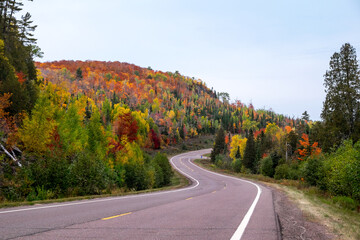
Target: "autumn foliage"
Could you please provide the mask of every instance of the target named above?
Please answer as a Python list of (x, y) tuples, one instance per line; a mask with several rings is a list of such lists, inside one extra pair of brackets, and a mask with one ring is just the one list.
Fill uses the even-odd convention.
[[(21, 116), (18, 126), (6, 110), (10, 106), (9, 95), (4, 94), (0, 99), (0, 108), (2, 131), (6, 134), (8, 154), (6, 158), (19, 165), (25, 165), (23, 179), (31, 179), (16, 196), (34, 198), (38, 195), (36, 188), (44, 188), (50, 191), (56, 191), (53, 195), (101, 194), (104, 190), (118, 187), (126, 189), (143, 189), (162, 186), (168, 184), (171, 173), (161, 155), (156, 158), (149, 157), (143, 152), (165, 148), (201, 134), (213, 134), (223, 127), (224, 139), (224, 146), (220, 146), (219, 153), (229, 153), (238, 167), (246, 147), (246, 137), (252, 129), (256, 139), (264, 144), (259, 151), (258, 156), (269, 153), (267, 140), (279, 145), (285, 135), (284, 127), (288, 126), (292, 129), (300, 124), (299, 120), (286, 117), (267, 110), (256, 110), (252, 105), (247, 106), (239, 101), (231, 103), (222, 97), (227, 95), (209, 89), (203, 81), (185, 76), (178, 73), (155, 71), (150, 68), (142, 68), (132, 64), (116, 62), (84, 61), (59, 61), (55, 62), (36, 63), (38, 69), (39, 95), (31, 112)], [(3, 179), (5, 190), (14, 188), (15, 177)], [(19, 72), (16, 76), (17, 83), (24, 85), (24, 75)], [(18, 171), (8, 167), (6, 176), (16, 176)], [(89, 185), (83, 186), (84, 179), (89, 179)]]
[(298, 159), (302, 161), (306, 159), (307, 157), (312, 156), (316, 156), (320, 154), (321, 153), (321, 149), (318, 146), (318, 142), (314, 142), (313, 144), (310, 144), (308, 135), (304, 133), (302, 135), (302, 141), (301, 139), (299, 140), (300, 148), (298, 149), (299, 157)]

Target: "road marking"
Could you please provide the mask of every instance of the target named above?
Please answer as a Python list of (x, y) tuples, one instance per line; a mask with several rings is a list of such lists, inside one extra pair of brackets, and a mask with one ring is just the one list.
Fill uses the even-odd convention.
[(186, 173), (182, 171), (173, 163), (173, 159), (176, 157), (180, 157), (188, 154), (192, 152), (188, 152), (188, 153), (181, 154), (173, 157), (170, 160), (170, 162), (175, 169), (182, 174), (192, 180), (195, 184), (195, 185), (175, 190), (163, 191), (158, 191), (160, 192), (142, 194), (125, 196), (114, 197), (98, 199), (94, 200), (85, 200), (78, 202), (76, 202), (60, 204), (44, 206), (31, 207), (4, 211), (0, 211), (0, 214), (28, 211), (44, 209), (52, 208), (56, 208), (70, 206), (87, 204), (94, 203), (110, 201), (126, 199), (131, 198), (135, 198), (153, 196), (172, 193), (191, 190), (199, 186), (199, 181), (194, 178)]
[[(240, 240), (253, 213), (259, 199), (262, 191), (260, 187), (256, 184), (250, 181), (245, 180), (238, 178), (237, 178), (230, 176), (224, 175), (209, 171), (198, 166), (191, 162), (189, 158), (188, 162), (194, 166), (206, 172), (216, 175), (232, 179), (249, 183), (253, 185), (257, 188), (257, 194), (252, 204), (248, 210), (242, 221), (233, 235), (230, 240)], [(225, 185), (224, 189), (226, 187)]]
[(131, 212), (127, 212), (129, 213), (125, 213), (118, 215), (112, 216), (110, 217), (100, 219), (102, 220), (107, 220), (119, 217), (124, 216), (131, 214), (133, 213)]
[(194, 198), (190, 197), (185, 200), (190, 200)]
[(180, 159), (180, 163), (193, 172), (194, 170), (188, 166), (183, 163), (182, 160), (183, 159)]

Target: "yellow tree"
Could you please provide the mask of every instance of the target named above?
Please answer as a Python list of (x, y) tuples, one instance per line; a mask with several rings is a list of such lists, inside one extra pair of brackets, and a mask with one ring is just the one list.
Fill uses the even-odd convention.
[(240, 152), (241, 158), (243, 158), (246, 145), (247, 139), (248, 138), (241, 138), (241, 136), (239, 135), (234, 135), (231, 140), (230, 147), (230, 156), (235, 162), (236, 156), (236, 154), (238, 149), (238, 147)]
[(245, 130), (248, 130), (253, 129), (254, 131), (258, 130), (258, 125), (259, 123), (255, 121), (251, 121), (250, 119), (245, 119), (243, 122), (242, 128)]
[(48, 98), (43, 96), (40, 96), (36, 103), (32, 113), (31, 117), (25, 116), (23, 123), (23, 125), (19, 130), (19, 137), (22, 142), (24, 147), (26, 151), (35, 153), (36, 154), (42, 154), (48, 150), (48, 145), (50, 144), (52, 135), (56, 125), (56, 122), (53, 120), (54, 106)]
[(278, 132), (279, 128), (276, 124), (277, 123), (268, 123), (265, 130), (265, 133), (269, 135), (270, 136), (276, 136), (274, 135)]

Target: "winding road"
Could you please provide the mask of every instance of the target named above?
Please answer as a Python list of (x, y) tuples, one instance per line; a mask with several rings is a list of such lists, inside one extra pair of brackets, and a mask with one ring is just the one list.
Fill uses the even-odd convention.
[(272, 192), (268, 188), (248, 181), (211, 172), (196, 166), (191, 160), (200, 158), (202, 154), (209, 153), (209, 149), (177, 155), (170, 160), (174, 168), (189, 178), (193, 182), (190, 186), (181, 189), (120, 197), (113, 197), (62, 203), (49, 204), (0, 209), (0, 239), (157, 239), (194, 239), (198, 240), (221, 239), (256, 239), (276, 240), (280, 236), (273, 204)]

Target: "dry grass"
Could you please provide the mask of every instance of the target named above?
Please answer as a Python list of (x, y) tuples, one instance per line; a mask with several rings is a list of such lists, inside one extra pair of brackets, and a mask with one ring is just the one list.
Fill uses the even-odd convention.
[(287, 195), (302, 211), (307, 220), (319, 223), (326, 226), (331, 232), (338, 236), (338, 239), (349, 240), (360, 239), (360, 214), (356, 213), (356, 212), (340, 208), (335, 205), (328, 202), (323, 198), (317, 196), (313, 194), (309, 194), (303, 191), (296, 188), (278, 184), (270, 183), (264, 183), (274, 188), (282, 191), (286, 193)]

